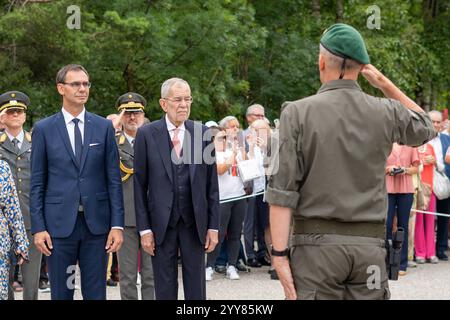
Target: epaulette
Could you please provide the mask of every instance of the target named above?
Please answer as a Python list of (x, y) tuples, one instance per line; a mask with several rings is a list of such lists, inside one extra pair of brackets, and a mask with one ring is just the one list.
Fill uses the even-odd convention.
[(7, 138), (7, 134), (5, 133), (3, 133), (0, 137), (0, 143), (1, 143), (5, 142)]
[(123, 135), (121, 135), (119, 139), (119, 145), (123, 145), (125, 143), (126, 137)]
[(29, 132), (25, 132), (25, 139), (29, 142), (31, 143), (32, 139), (31, 134)]

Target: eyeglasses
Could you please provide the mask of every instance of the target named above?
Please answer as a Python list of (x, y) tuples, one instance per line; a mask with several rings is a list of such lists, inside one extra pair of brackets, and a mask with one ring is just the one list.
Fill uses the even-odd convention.
[(62, 82), (62, 84), (63, 84), (71, 86), (74, 89), (79, 90), (81, 87), (82, 84), (85, 88), (90, 88), (92, 83), (90, 82), (77, 82), (77, 81), (75, 82), (68, 83)]
[(170, 100), (168, 101), (174, 102), (178, 104), (182, 102), (183, 101), (187, 103), (192, 103), (193, 99), (192, 97), (175, 97), (173, 98), (162, 98), (165, 100)]
[(7, 109), (6, 112), (7, 115), (12, 115), (16, 113), (20, 115), (26, 112), (25, 111), (24, 109)]

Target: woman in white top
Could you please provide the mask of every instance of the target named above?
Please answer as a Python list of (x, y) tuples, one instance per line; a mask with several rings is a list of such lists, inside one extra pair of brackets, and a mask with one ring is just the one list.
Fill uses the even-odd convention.
[[(238, 197), (245, 196), (244, 185), (237, 173), (237, 161), (245, 158), (245, 152), (238, 142), (238, 135), (239, 124), (236, 118), (232, 117), (226, 117), (218, 124), (225, 129), (217, 133), (214, 140), (216, 155), (220, 201)], [(226, 236), (227, 240), (228, 265), (226, 274), (229, 279), (234, 280), (238, 280), (239, 276), (236, 269), (236, 265), (239, 252), (241, 232), (247, 204), (246, 199), (241, 199), (220, 204), (220, 219), (219, 242), (214, 251), (207, 255), (206, 281), (212, 280), (213, 268), (215, 261), (219, 255), (221, 246)]]

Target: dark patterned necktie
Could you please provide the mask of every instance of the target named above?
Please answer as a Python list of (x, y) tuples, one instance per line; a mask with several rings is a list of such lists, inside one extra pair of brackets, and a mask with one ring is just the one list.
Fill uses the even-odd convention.
[(79, 166), (81, 162), (82, 150), (82, 139), (81, 132), (79, 128), (78, 124), (80, 120), (76, 118), (75, 117), (72, 121), (74, 122), (74, 133), (75, 151), (75, 155), (76, 161), (78, 165)]
[(15, 138), (14, 137), (12, 141), (11, 141), (15, 151), (17, 154), (20, 150), (19, 145), (19, 140)]

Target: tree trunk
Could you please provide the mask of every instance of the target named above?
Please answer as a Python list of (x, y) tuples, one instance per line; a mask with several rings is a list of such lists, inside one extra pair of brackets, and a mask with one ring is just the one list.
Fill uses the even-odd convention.
[(123, 76), (126, 82), (128, 91), (130, 92), (134, 91), (134, 84), (133, 71), (129, 63), (124, 69)]
[(320, 10), (320, 0), (312, 0), (312, 12), (313, 16), (317, 19), (320, 19), (321, 15)]
[(344, 10), (343, 1), (341, 0), (337, 0), (336, 3), (336, 22), (342, 22), (343, 20)]

